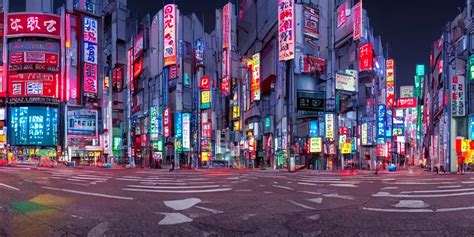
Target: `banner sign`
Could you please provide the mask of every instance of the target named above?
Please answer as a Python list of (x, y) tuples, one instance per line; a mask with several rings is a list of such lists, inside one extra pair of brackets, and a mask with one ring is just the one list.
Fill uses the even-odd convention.
[(60, 38), (61, 21), (60, 16), (51, 14), (31, 13), (11, 13), (7, 15), (7, 36), (11, 37), (34, 36), (43, 36), (56, 38)]
[(355, 41), (361, 38), (362, 36), (362, 28), (363, 26), (362, 21), (363, 15), (362, 0), (356, 4), (353, 8), (353, 26), (353, 40)]
[(210, 88), (211, 79), (209, 75), (201, 77), (200, 81), (199, 82), (199, 88), (205, 90), (209, 90)]
[(202, 91), (201, 92), (201, 109), (210, 109), (211, 107), (211, 94), (210, 90), (204, 90)]
[(158, 125), (158, 109), (154, 106), (153, 105), (150, 109), (150, 133), (149, 131), (151, 141), (155, 141), (158, 140), (159, 136)]
[(191, 145), (191, 131), (190, 133), (191, 114), (189, 113), (183, 113), (182, 118), (182, 146), (184, 151), (190, 151)]
[(98, 133), (97, 126), (98, 114), (98, 110), (80, 109), (77, 110), (71, 110), (67, 111), (67, 132), (68, 136), (78, 136), (97, 137)]
[(59, 81), (59, 73), (27, 73), (29, 72), (22, 73), (11, 71), (9, 73), (8, 87), (9, 89), (9, 97), (13, 98), (16, 97), (45, 97), (58, 98), (59, 94), (57, 85)]
[(163, 47), (164, 47), (163, 51), (164, 57), (164, 67), (171, 65), (177, 64), (177, 55), (176, 24), (177, 20), (176, 19), (177, 15), (176, 14), (176, 5), (172, 4), (166, 4), (163, 9), (163, 15), (164, 33), (163, 37), (164, 41)]
[(136, 59), (140, 57), (142, 55), (144, 47), (144, 31), (141, 31), (136, 38), (134, 44), (134, 58)]
[(370, 43), (366, 43), (366, 44), (360, 46), (359, 49), (359, 71), (361, 71), (372, 70), (373, 66), (373, 49), (371, 44)]
[(11, 53), (16, 52), (22, 52), (20, 53), (29, 52), (36, 52), (53, 53), (58, 54), (60, 50), (59, 46), (59, 42), (49, 41), (30, 40), (32, 41), (17, 41), (9, 42), (8, 44), (9, 50), (7, 50)]
[(411, 97), (413, 98), (399, 98), (397, 101), (397, 108), (400, 109), (404, 109), (413, 108), (417, 106), (417, 98)]
[(251, 102), (255, 101), (259, 101), (261, 96), (260, 79), (260, 55), (261, 54), (257, 53), (253, 55), (252, 71), (251, 84)]
[(278, 16), (279, 48), (279, 61), (285, 61), (289, 60), (294, 59), (295, 42), (294, 21), (294, 0), (278, 0)]
[(198, 66), (203, 65), (204, 63), (204, 44), (202, 40), (200, 39), (199, 39), (195, 41), (194, 53), (195, 57), (195, 65)]
[(339, 28), (345, 24), (347, 20), (346, 11), (346, 2), (343, 2), (337, 9), (338, 18), (337, 19), (337, 28)]
[(95, 97), (98, 91), (97, 85), (98, 77), (98, 68), (97, 64), (98, 60), (98, 48), (97, 44), (98, 40), (98, 25), (97, 20), (89, 17), (83, 16), (83, 53), (84, 51), (83, 60), (83, 75), (84, 91), (86, 96)]
[(341, 73), (336, 73), (336, 89), (338, 90), (342, 90), (352, 92), (356, 92), (357, 90), (357, 85), (356, 78), (350, 75), (340, 74)]
[(386, 119), (385, 121), (386, 108), (384, 104), (382, 104), (378, 106), (377, 121), (377, 144), (383, 144), (385, 143), (386, 129), (386, 123), (385, 125)]
[(367, 123), (363, 123), (361, 126), (361, 142), (363, 146), (368, 145), (369, 145), (368, 140), (368, 125)]
[(452, 87), (451, 106), (452, 116), (455, 117), (460, 117), (465, 116), (466, 112), (465, 97), (466, 99), (465, 92), (465, 77), (460, 75), (456, 76), (452, 76)]
[(326, 139), (334, 139), (334, 115), (332, 114), (325, 114), (325, 127), (326, 127), (325, 131)]
[(309, 137), (318, 137), (319, 135), (319, 125), (317, 120), (312, 120), (311, 122), (310, 120), (309, 127)]
[(326, 64), (325, 59), (309, 55), (305, 55), (304, 57), (303, 68), (302, 72), (309, 73), (318, 71), (322, 74), (324, 74), (326, 71)]
[(319, 10), (307, 5), (304, 5), (304, 36), (309, 37), (315, 39), (319, 39), (320, 37), (319, 24), (320, 14)]
[(389, 58), (386, 62), (386, 94), (387, 92), (386, 98), (386, 102), (387, 108), (393, 108), (395, 103), (395, 84), (394, 65), (394, 60)]
[(170, 109), (168, 108), (164, 108), (163, 111), (163, 135), (165, 138), (168, 137), (172, 136), (171, 131), (171, 118)]
[(386, 136), (387, 140), (392, 140), (392, 135), (393, 117), (393, 110), (391, 109), (387, 109), (386, 112)]
[(348, 142), (346, 143), (341, 143), (341, 154), (351, 154), (352, 152), (352, 143)]
[(232, 14), (232, 5), (230, 2), (225, 5), (223, 9), (222, 17), (223, 43), (223, 49), (231, 49), (231, 38), (232, 24), (231, 20)]
[(322, 138), (320, 137), (313, 137), (311, 138), (310, 139), (310, 153), (321, 153), (322, 151)]
[(175, 115), (175, 148), (177, 151), (181, 151), (182, 149), (182, 126), (183, 128), (182, 119), (182, 113), (180, 112), (176, 112)]

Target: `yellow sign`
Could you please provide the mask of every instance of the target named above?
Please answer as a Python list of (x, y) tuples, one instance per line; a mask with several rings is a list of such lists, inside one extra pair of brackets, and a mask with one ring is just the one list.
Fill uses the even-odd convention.
[(320, 137), (315, 137), (310, 139), (310, 152), (313, 153), (318, 153), (322, 152), (322, 138)]
[(469, 144), (469, 140), (465, 139), (463, 139), (462, 142), (461, 150), (462, 152), (466, 152), (468, 149)]
[(240, 106), (233, 106), (233, 118), (236, 119), (240, 117)]
[(209, 159), (209, 153), (207, 152), (201, 152), (201, 161), (208, 161)]
[(210, 103), (210, 91), (202, 91), (201, 94), (201, 104), (206, 104)]
[(352, 144), (350, 143), (341, 143), (341, 154), (351, 154), (352, 150)]
[(233, 126), (234, 124), (234, 131), (241, 131), (240, 122), (241, 121), (234, 121)]

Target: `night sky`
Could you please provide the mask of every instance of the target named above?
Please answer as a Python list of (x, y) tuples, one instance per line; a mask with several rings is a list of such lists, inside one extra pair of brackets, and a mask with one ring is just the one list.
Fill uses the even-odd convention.
[[(363, 4), (368, 13), (371, 25), (374, 29), (376, 34), (382, 36), (382, 40), (385, 45), (388, 44), (389, 56), (395, 59), (396, 67), (396, 79), (397, 87), (404, 85), (413, 85), (416, 64), (425, 64), (428, 68), (429, 58), (432, 42), (441, 36), (443, 27), (447, 22), (454, 19), (459, 12), (458, 8), (463, 9), (467, 0), (365, 0)], [(200, 19), (204, 19), (206, 31), (211, 32), (214, 26), (214, 9), (222, 7), (229, 0), (201, 0), (199, 1), (191, 0), (164, 1), (168, 3), (174, 2), (179, 5), (181, 11), (185, 14), (195, 12)], [(149, 5), (150, 0), (135, 0), (129, 2), (131, 10), (141, 16), (148, 12), (155, 13), (163, 6), (153, 4)]]

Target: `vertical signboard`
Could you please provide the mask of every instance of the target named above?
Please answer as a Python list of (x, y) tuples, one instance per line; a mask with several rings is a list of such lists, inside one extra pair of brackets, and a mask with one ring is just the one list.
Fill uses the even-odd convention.
[(176, 16), (177, 18), (176, 11), (176, 5), (172, 4), (168, 4), (164, 6), (163, 13), (163, 29), (164, 34), (163, 36), (164, 42), (163, 47), (164, 63), (164, 67), (177, 64), (177, 53), (176, 30), (176, 21), (177, 23)]
[(387, 140), (391, 141), (392, 139), (392, 130), (393, 114), (393, 110), (391, 109), (387, 109), (386, 112), (386, 136)]
[(370, 144), (368, 142), (368, 125), (367, 123), (363, 123), (361, 126), (361, 142), (363, 146)]
[(164, 108), (163, 111), (163, 136), (166, 138), (171, 136), (171, 117), (169, 108)]
[(346, 10), (346, 2), (343, 2), (337, 9), (338, 18), (337, 19), (337, 28), (339, 28), (343, 26), (346, 22), (347, 21)]
[(278, 36), (279, 44), (279, 61), (285, 61), (289, 60), (294, 59), (295, 42), (294, 21), (294, 0), (278, 0), (278, 26), (279, 38)]
[(334, 139), (334, 115), (332, 114), (325, 114), (325, 127), (326, 127), (325, 131), (325, 135), (326, 139)]
[(311, 122), (310, 120), (309, 127), (309, 137), (318, 137), (319, 135), (319, 125), (317, 120), (312, 120)]
[(251, 102), (255, 101), (259, 101), (261, 96), (260, 79), (260, 55), (261, 54), (257, 53), (253, 55), (252, 71), (251, 84)]
[(383, 144), (385, 143), (386, 129), (385, 120), (386, 108), (384, 104), (382, 104), (378, 106), (377, 115), (377, 144)]
[(304, 5), (304, 36), (307, 37), (314, 39), (318, 39), (320, 38), (320, 34), (319, 25), (320, 14), (319, 10), (307, 5)]
[(182, 149), (182, 138), (183, 140), (182, 131), (183, 124), (182, 121), (182, 113), (180, 112), (176, 112), (175, 115), (175, 147), (176, 151), (181, 151)]
[(452, 87), (451, 104), (451, 108), (452, 116), (455, 117), (460, 117), (465, 116), (465, 109), (466, 111), (465, 104), (465, 77), (460, 75), (457, 75), (452, 77)]
[(158, 140), (158, 109), (154, 106), (150, 108), (150, 140), (154, 141), (157, 140)]
[(223, 9), (222, 17), (223, 43), (222, 66), (222, 74), (223, 76), (221, 86), (221, 90), (222, 94), (226, 96), (230, 94), (230, 89), (231, 67), (231, 62), (232, 42), (231, 38), (232, 34), (232, 21), (231, 23), (232, 15), (232, 3), (227, 3)]
[(98, 52), (98, 48), (97, 44), (98, 40), (97, 38), (98, 34), (98, 25), (97, 20), (89, 17), (83, 16), (83, 53), (84, 51), (83, 60), (83, 80), (84, 86), (83, 90), (85, 96), (92, 97), (96, 97), (98, 90), (97, 86), (98, 74), (97, 58)]
[(191, 118), (191, 114), (189, 113), (183, 113), (182, 118), (182, 146), (184, 151), (190, 151), (191, 145), (191, 132), (190, 128)]
[(363, 15), (362, 0), (356, 4), (353, 8), (353, 40), (355, 41), (361, 38), (362, 34), (362, 28), (363, 26), (362, 21)]
[(395, 84), (394, 65), (394, 60), (389, 58), (386, 62), (386, 94), (387, 94), (386, 98), (386, 102), (387, 108), (393, 108), (395, 103)]
[(359, 48), (359, 71), (361, 71), (372, 70), (373, 66), (373, 49), (371, 44), (369, 43), (368, 43), (361, 45)]

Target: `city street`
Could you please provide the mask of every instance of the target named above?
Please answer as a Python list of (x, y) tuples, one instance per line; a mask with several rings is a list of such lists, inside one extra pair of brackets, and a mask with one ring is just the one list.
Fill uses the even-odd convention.
[(206, 169), (187, 171), (177, 171), (141, 169), (97, 169), (57, 168), (51, 169), (9, 168), (1, 167), (0, 172), (0, 236), (169, 236), (173, 235), (188, 236), (406, 236), (474, 236), (474, 175), (470, 173), (465, 175), (448, 174), (438, 175), (414, 168), (393, 173), (383, 172), (377, 176), (367, 171), (323, 172), (304, 170), (293, 173), (270, 170), (250, 170)]

